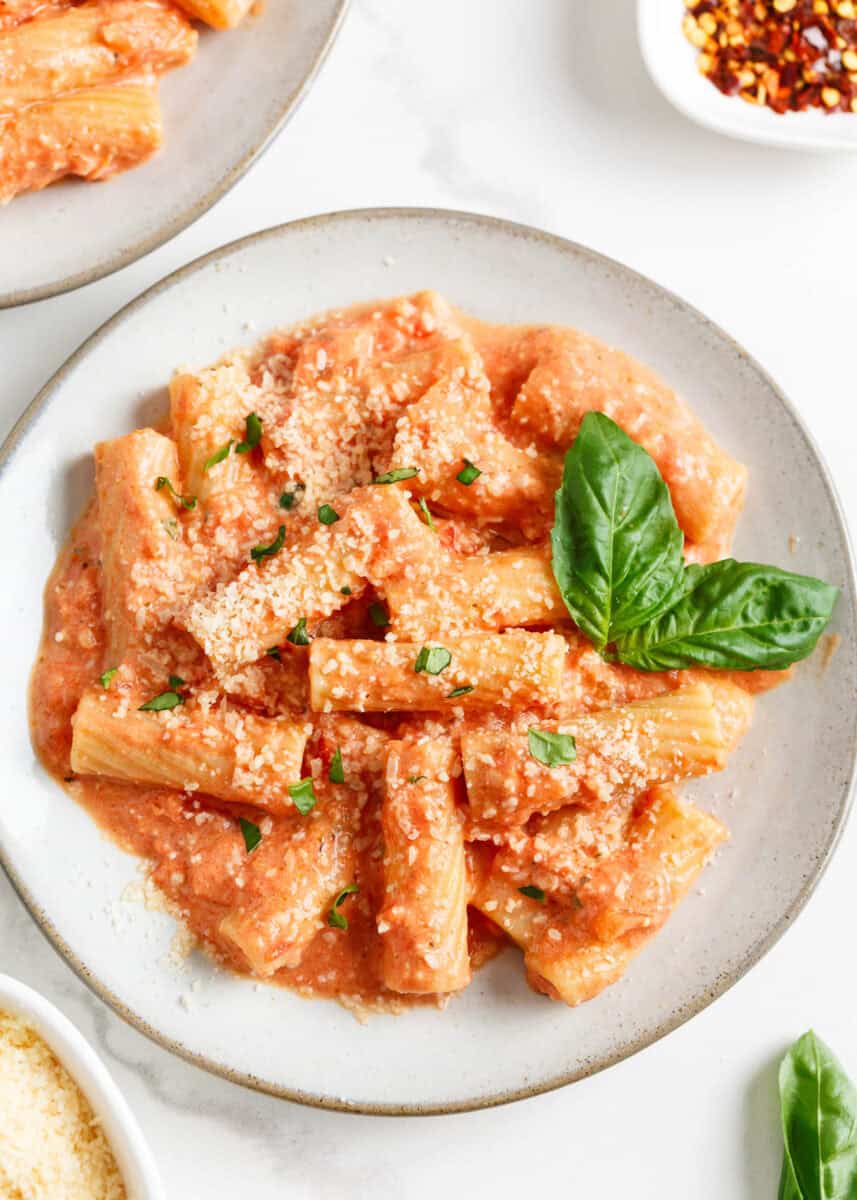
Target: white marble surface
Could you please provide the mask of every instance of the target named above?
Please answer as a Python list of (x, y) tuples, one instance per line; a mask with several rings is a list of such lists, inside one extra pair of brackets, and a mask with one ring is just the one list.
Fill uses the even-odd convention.
[[(853, 524), (857, 517), (854, 317), (857, 312), (857, 254), (852, 231), (857, 159), (757, 149), (704, 133), (673, 112), (648, 81), (636, 53), (632, 0), (438, 0), (427, 6), (394, 0), (353, 0), (352, 13), (317, 86), (273, 149), (217, 208), (165, 248), (111, 278), (66, 297), (0, 315), (0, 421), (4, 430), (67, 354), (114, 310), (171, 269), (233, 237), (294, 217), (353, 206), (407, 204), (468, 208), (528, 222), (583, 241), (640, 269), (703, 308), (756, 354), (797, 402), (833, 471)], [(797, 926), (740, 985), (669, 1039), (605, 1074), (563, 1091), (503, 1109), (449, 1118), (375, 1119), (311, 1111), (247, 1092), (174, 1059), (126, 1026), (91, 995), (47, 945), (5, 881), (0, 879), (0, 966), (52, 997), (96, 1045), (132, 1104), (158, 1157), (171, 1197), (350, 1198), (460, 1196), (489, 1185), (494, 1196), (518, 1198), (557, 1189), (579, 1195), (756, 1200), (776, 1193), (779, 1149), (775, 1097), (775, 1061), (788, 1042), (812, 1024), (857, 1074), (857, 1036), (852, 1006), (857, 974), (849, 938), (857, 828), (851, 826), (827, 875)], [(0, 254), (21, 252), (4, 244), (0, 217)]]

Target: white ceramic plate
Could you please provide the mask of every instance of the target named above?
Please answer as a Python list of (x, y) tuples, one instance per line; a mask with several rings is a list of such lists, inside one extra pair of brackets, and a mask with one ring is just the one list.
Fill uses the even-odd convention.
[(828, 114), (815, 110), (798, 113), (777, 114), (770, 109), (749, 104), (739, 98), (725, 96), (699, 72), (696, 62), (698, 51), (688, 42), (682, 30), (682, 19), (686, 10), (684, 0), (638, 0), (638, 30), (642, 54), (653, 80), (669, 101), (689, 118), (720, 133), (753, 142), (811, 150), (857, 150), (857, 114)]
[(95, 1052), (76, 1028), (54, 1005), (34, 990), (4, 974), (0, 974), (0, 1008), (28, 1022), (48, 1045), (85, 1095), (107, 1138), (126, 1186), (129, 1200), (167, 1200), (154, 1160), (134, 1116), (116, 1085)]
[(102, 185), (65, 180), (40, 192), (19, 196), (0, 213), (0, 308), (26, 303), (73, 289), (124, 267), (173, 237), (200, 216), (237, 182), (293, 113), (312, 82), (344, 18), (348, 0), (269, 0), (260, 14), (229, 33), (200, 29), (199, 51), (191, 64), (166, 76), (160, 84), (166, 144), (151, 161)]
[[(828, 477), (799, 419), (769, 378), (731, 339), (685, 303), (624, 267), (559, 238), (487, 218), (440, 212), (376, 210), (304, 220), (234, 243), (166, 279), (123, 310), (75, 354), (24, 415), (3, 452), (0, 479), (0, 545), (17, 572), (0, 594), (0, 626), (7, 631), (0, 683), (0, 752), (8, 801), (0, 807), (0, 856), (18, 890), (53, 943), (95, 990), (131, 1022), (171, 1049), (233, 1079), (305, 1102), (375, 1112), (436, 1112), (483, 1106), (550, 1089), (617, 1061), (673, 1029), (737, 980), (795, 918), (822, 871), (844, 821), (855, 758), (856, 712), (843, 702), (857, 676), (854, 579), (846, 535)], [(92, 486), (91, 445), (157, 418), (166, 404), (164, 385), (177, 364), (206, 364), (232, 345), (325, 307), (428, 287), (437, 287), (466, 309), (490, 320), (560, 322), (584, 327), (651, 363), (685, 395), (719, 440), (751, 466), (751, 486), (736, 553), (824, 576), (844, 589), (834, 623), (843, 640), (825, 673), (816, 661), (804, 664), (792, 686), (761, 698), (752, 731), (724, 774), (689, 790), (726, 820), (734, 838), (705, 877), (704, 894), (693, 894), (619, 985), (574, 1011), (529, 992), (516, 950), (496, 959), (444, 1013), (426, 1009), (359, 1025), (345, 1010), (217, 972), (200, 959), (192, 969), (201, 984), (187, 1012), (178, 1001), (190, 983), (167, 962), (172, 920), (118, 901), (127, 882), (137, 877), (135, 862), (104, 841), (89, 819), (44, 773), (32, 756), (25, 714), (25, 685), (39, 638), (42, 588), (58, 548)], [(791, 534), (801, 538), (795, 555), (788, 553)]]

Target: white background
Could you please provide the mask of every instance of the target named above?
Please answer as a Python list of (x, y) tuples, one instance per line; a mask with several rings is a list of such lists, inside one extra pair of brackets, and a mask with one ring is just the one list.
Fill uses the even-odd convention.
[[(830, 465), (853, 524), (857, 516), (857, 246), (854, 235), (857, 158), (768, 150), (725, 140), (691, 125), (663, 101), (646, 75), (636, 48), (633, 0), (353, 0), (352, 11), (317, 85), (273, 149), (218, 206), (172, 243), (119, 274), (68, 296), (0, 315), (0, 420), (4, 431), (69, 352), (121, 305), (172, 269), (234, 237), (296, 217), (348, 207), (400, 204), (463, 208), (519, 220), (584, 242), (637, 268), (701, 307), (754, 353), (794, 398)], [(812, 1024), (857, 1075), (853, 925), (857, 828), (852, 824), (830, 869), (796, 928), (731, 992), (669, 1039), (590, 1081), (507, 1108), (448, 1118), (378, 1119), (317, 1112), (253, 1094), (178, 1061), (127, 1027), (87, 991), (47, 945), (3, 878), (0, 882), (0, 968), (44, 991), (93, 1039), (138, 1116), (162, 1168), (169, 1195), (184, 1200), (395, 1197), (399, 1200), (484, 1193), (519, 1199), (546, 1194), (709, 1200), (775, 1197), (779, 1165), (775, 1064), (786, 1045)], [(3, 586), (15, 586), (10, 563)]]

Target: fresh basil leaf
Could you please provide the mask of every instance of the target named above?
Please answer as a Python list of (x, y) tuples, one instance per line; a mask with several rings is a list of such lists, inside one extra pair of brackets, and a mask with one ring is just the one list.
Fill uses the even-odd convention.
[(340, 520), (340, 516), (329, 504), (322, 504), (317, 511), (317, 515), (319, 522), (325, 525), (332, 525)]
[(275, 645), (266, 651), (267, 656), (278, 661), (281, 661), (281, 654), (279, 646)]
[(369, 607), (369, 616), (374, 626), (378, 628), (385, 628), (391, 624), (387, 610), (383, 604), (379, 602), (373, 602)]
[(538, 761), (549, 768), (570, 764), (576, 760), (576, 745), (574, 737), (570, 735), (540, 730), (531, 726), (528, 730), (528, 746), (530, 754)]
[(337, 747), (331, 761), (328, 774), (329, 781), (336, 784), (344, 784), (345, 780), (343, 762), (340, 748)]
[(184, 686), (186, 681), (182, 678), (174, 674), (170, 674), (168, 678), (168, 682), (171, 689), (176, 690)]
[(195, 496), (185, 496), (176, 491), (168, 477), (160, 476), (156, 479), (155, 490), (159, 491), (166, 487), (173, 499), (187, 510), (192, 510), (196, 507), (197, 499)]
[(457, 687), (448, 693), (446, 698), (451, 699), (455, 699), (468, 694), (474, 691), (474, 687), (471, 685), (462, 685), (464, 686)]
[(105, 690), (108, 690), (113, 679), (117, 675), (119, 668), (115, 667), (105, 671), (100, 677), (100, 683)]
[(295, 645), (302, 646), (306, 646), (310, 644), (311, 640), (307, 630), (307, 623), (306, 618), (301, 618), (288, 634), (286, 640)]
[(214, 466), (226, 459), (234, 443), (234, 439), (230, 439), (227, 443), (212, 454), (203, 464), (203, 471), (207, 472)]
[(235, 454), (242, 454), (247, 453), (258, 445), (261, 439), (262, 433), (262, 423), (256, 412), (252, 412), (246, 417), (245, 428), (245, 439), (237, 444), (235, 448)]
[(432, 515), (424, 498), (420, 497), (418, 501), (418, 506), (423, 516), (425, 522), (432, 531), (436, 532), (436, 527)]
[(551, 534), (553, 574), (571, 616), (600, 652), (623, 633), (649, 621), (670, 605), (680, 581), (683, 567), (683, 536), (676, 519), (668, 489), (650, 455), (604, 414), (592, 412), (585, 415), (575, 442), (566, 455), (562, 484), (556, 495), (554, 527)]
[(251, 549), (251, 557), (253, 561), (258, 562), (264, 558), (276, 555), (283, 547), (285, 540), (285, 525), (280, 525), (276, 538), (268, 545), (259, 545)]
[(246, 853), (251, 853), (262, 840), (262, 835), (259, 826), (240, 816), (239, 822), (245, 845)]
[(345, 586), (340, 589), (341, 594), (347, 596), (352, 595), (352, 590), (350, 586)]
[(466, 457), (463, 461), (465, 465), (462, 469), (456, 476), (456, 480), (466, 486), (470, 486), (483, 472), (471, 462)]
[(157, 712), (170, 710), (184, 703), (184, 697), (173, 690), (168, 690), (154, 697), (150, 700), (139, 706), (139, 711), (150, 711)]
[(787, 1156), (784, 1154), (781, 1174), (778, 1192), (778, 1200), (804, 1200), (804, 1199), (796, 1181)]
[(538, 902), (543, 903), (545, 900), (545, 892), (541, 889), (534, 885), (525, 885), (518, 889), (521, 894)]
[(431, 675), (438, 675), (450, 665), (452, 656), (446, 648), (437, 646), (433, 647), (423, 646), (419, 652), (415, 662), (414, 669), (416, 673), (424, 672)]
[(416, 467), (406, 467), (404, 468), (395, 468), (379, 476), (372, 480), (373, 485), (387, 485), (391, 484), (414, 477), (418, 474), (420, 469)]
[(779, 1196), (788, 1200), (853, 1200), (857, 1195), (857, 1090), (829, 1048), (810, 1030), (790, 1048), (779, 1067), (779, 1086), (785, 1158)]
[(682, 591), (673, 606), (651, 623), (626, 634), (618, 642), (617, 651), (620, 661), (642, 670), (660, 671), (696, 666), (733, 670), (782, 669), (810, 654), (831, 617), (839, 590), (819, 580), (773, 567), (728, 559), (706, 565), (692, 565), (685, 569)]
[(313, 781), (311, 777), (307, 777), (288, 787), (288, 791), (301, 815), (307, 815), (314, 807), (317, 801), (313, 788)]

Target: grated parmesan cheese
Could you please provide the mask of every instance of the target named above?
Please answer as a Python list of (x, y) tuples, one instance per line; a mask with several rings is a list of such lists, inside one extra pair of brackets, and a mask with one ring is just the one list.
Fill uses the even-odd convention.
[(24, 1021), (0, 1010), (0, 1196), (5, 1200), (126, 1200), (126, 1190), (110, 1146), (85, 1097), (42, 1038)]

